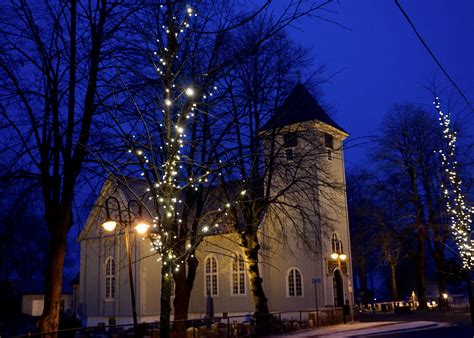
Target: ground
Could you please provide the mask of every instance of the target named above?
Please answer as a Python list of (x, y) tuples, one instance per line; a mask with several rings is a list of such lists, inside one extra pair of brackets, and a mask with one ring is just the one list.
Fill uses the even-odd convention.
[[(469, 313), (456, 311), (419, 311), (412, 313), (403, 315), (391, 313), (368, 313), (355, 317), (356, 321), (346, 324), (342, 324), (324, 328), (300, 331), (286, 337), (398, 337), (428, 337), (426, 338), (448, 337), (453, 338), (474, 337), (474, 328), (471, 322)], [(278, 335), (271, 338), (285, 336)]]

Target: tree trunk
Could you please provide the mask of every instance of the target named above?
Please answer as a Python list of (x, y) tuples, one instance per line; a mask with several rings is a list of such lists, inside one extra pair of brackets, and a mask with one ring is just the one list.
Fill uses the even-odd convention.
[(367, 286), (367, 278), (366, 263), (365, 258), (361, 258), (360, 261), (359, 268), (360, 288), (360, 289), (362, 293), (361, 301), (363, 306), (367, 306), (368, 305), (367, 296), (367, 291), (368, 293)]
[(186, 274), (186, 269), (182, 269), (174, 275), (175, 285), (174, 312), (174, 323), (171, 334), (172, 338), (180, 338), (186, 336), (187, 322), (188, 316), (189, 302), (198, 264), (196, 257), (190, 257), (187, 261), (188, 270)]
[[(61, 235), (56, 238), (51, 239), (49, 257), (45, 275), (45, 300), (43, 312), (37, 324), (40, 332), (53, 332), (58, 330), (59, 324), (60, 306), (62, 287), (62, 268), (63, 268), (66, 251), (67, 242), (66, 235)], [(51, 334), (50, 337), (56, 336), (55, 334)]]
[(443, 306), (447, 307), (447, 302), (448, 301), (443, 298), (443, 294), (446, 293), (446, 281), (445, 262), (444, 258), (441, 253), (438, 252), (435, 256), (435, 261), (437, 270), (438, 288), (439, 297), (440, 303), (443, 303)]
[(248, 275), (250, 283), (250, 288), (255, 310), (255, 315), (267, 314), (269, 312), (267, 299), (263, 287), (263, 280), (260, 275), (258, 263), (259, 259), (258, 255), (260, 247), (258, 240), (257, 231), (253, 229), (247, 229), (241, 236), (242, 247), (244, 248), (245, 260), (246, 258), (248, 269)]
[(164, 256), (162, 262), (161, 275), (161, 279), (162, 283), (161, 288), (161, 294), (160, 303), (161, 307), (160, 314), (160, 338), (170, 338), (170, 323), (171, 303), (170, 299), (171, 293), (171, 278), (173, 278), (171, 274), (169, 265), (165, 265), (166, 259)]
[(473, 287), (473, 283), (471, 279), (472, 274), (471, 270), (464, 270), (465, 277), (466, 281), (468, 296), (470, 312), (471, 324), (474, 328), (474, 300)]
[(418, 296), (419, 306), (420, 309), (427, 309), (426, 295), (425, 272), (425, 253), (424, 238), (422, 234), (418, 232), (417, 239), (417, 250), (415, 258), (415, 262), (416, 284)]
[(392, 299), (392, 301), (398, 301), (398, 290), (396, 278), (396, 265), (392, 263), (391, 265), (390, 263), (390, 291)]

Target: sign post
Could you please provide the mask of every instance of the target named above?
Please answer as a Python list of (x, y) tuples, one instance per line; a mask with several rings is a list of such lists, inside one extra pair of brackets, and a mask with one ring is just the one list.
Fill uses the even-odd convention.
[(312, 283), (314, 286), (315, 301), (316, 315), (316, 321), (317, 323), (316, 325), (319, 329), (319, 319), (318, 300), (317, 284), (321, 284), (321, 278), (312, 278)]

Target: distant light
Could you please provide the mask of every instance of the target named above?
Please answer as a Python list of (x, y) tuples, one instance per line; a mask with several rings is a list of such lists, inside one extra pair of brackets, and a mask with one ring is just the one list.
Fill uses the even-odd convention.
[(167, 99), (165, 99), (165, 105), (167, 106), (171, 106), (172, 103), (171, 100)]
[(347, 256), (347, 255), (343, 253), (339, 255), (339, 257), (342, 261), (346, 260)]
[(338, 253), (332, 253), (330, 256), (331, 258), (335, 260), (336, 259), (340, 256), (339, 255)]

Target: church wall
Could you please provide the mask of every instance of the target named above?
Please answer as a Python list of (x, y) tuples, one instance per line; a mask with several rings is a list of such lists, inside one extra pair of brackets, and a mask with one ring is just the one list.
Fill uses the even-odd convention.
[[(97, 232), (89, 234), (87, 239), (81, 241), (81, 263), (80, 286), (80, 306), (83, 316), (88, 318), (87, 324), (91, 325), (101, 322), (108, 322), (109, 318), (115, 318), (119, 323), (120, 317), (131, 318), (131, 305), (130, 288), (128, 270), (128, 259), (126, 253), (123, 234), (112, 234), (104, 233), (99, 227)], [(140, 292), (141, 281), (137, 278), (140, 267), (138, 248), (134, 243), (135, 234), (131, 234), (132, 271), (134, 276), (135, 287), (137, 298), (137, 310), (139, 318), (143, 313), (138, 296)], [(115, 262), (115, 293), (113, 298), (106, 298), (106, 262), (109, 257), (113, 258)]]
[(190, 313), (195, 316), (199, 317), (206, 313), (207, 297), (205, 290), (205, 261), (206, 257), (213, 256), (217, 259), (218, 265), (218, 296), (212, 296), (214, 307), (214, 315), (219, 316), (226, 311), (229, 315), (234, 314), (245, 314), (253, 311), (253, 305), (247, 276), (245, 276), (245, 295), (231, 295), (232, 287), (232, 264), (234, 259), (234, 255), (243, 253), (237, 243), (236, 235), (229, 234), (218, 236), (206, 237), (202, 243), (198, 246), (197, 256), (199, 264), (190, 303)]

